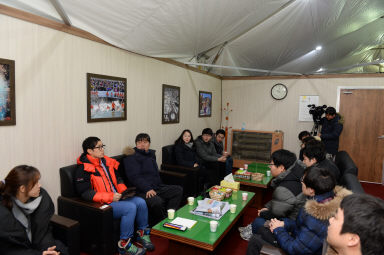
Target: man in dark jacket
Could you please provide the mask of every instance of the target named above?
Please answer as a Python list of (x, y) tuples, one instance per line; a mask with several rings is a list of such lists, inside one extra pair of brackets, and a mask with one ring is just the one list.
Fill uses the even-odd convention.
[(141, 133), (137, 135), (135, 140), (136, 146), (132, 151), (127, 153), (127, 156), (124, 160), (124, 169), (129, 182), (135, 186), (137, 190), (137, 195), (145, 199), (149, 212), (149, 223), (151, 226), (167, 217), (167, 209), (178, 209), (179, 207), (183, 192), (182, 186), (174, 185), (167, 185), (163, 184), (160, 178), (159, 171), (156, 160), (155, 151), (149, 149), (150, 145), (150, 139), (149, 134)]
[(227, 155), (218, 154), (215, 148), (214, 144), (212, 140), (213, 132), (211, 128), (206, 128), (202, 131), (202, 135), (198, 137), (195, 141), (197, 155), (202, 163), (209, 172), (208, 174), (212, 185), (216, 185), (220, 183), (220, 179), (221, 181), (225, 175), (225, 167), (226, 167), (225, 163), (227, 159)]
[(226, 160), (226, 173), (227, 175), (231, 173), (232, 173), (233, 164), (233, 160), (228, 153), (229, 152), (224, 151), (224, 146), (223, 141), (225, 138), (225, 131), (222, 129), (218, 129), (216, 132), (215, 136), (213, 138), (213, 142), (217, 153), (219, 154), (227, 157)]
[(334, 162), (326, 158), (326, 154), (324, 145), (321, 141), (313, 140), (308, 142), (307, 142), (305, 147), (303, 151), (303, 162), (307, 167), (314, 166), (315, 166), (329, 170), (334, 176), (337, 182), (338, 182), (341, 176), (340, 175), (340, 171), (336, 165), (335, 166)]
[(319, 135), (323, 143), (324, 143), (326, 152), (334, 157), (338, 151), (339, 143), (339, 138), (343, 129), (342, 119), (340, 114), (337, 114), (335, 108), (331, 107), (328, 107), (325, 112), (326, 116), (321, 119), (321, 123), (322, 127), (321, 132)]

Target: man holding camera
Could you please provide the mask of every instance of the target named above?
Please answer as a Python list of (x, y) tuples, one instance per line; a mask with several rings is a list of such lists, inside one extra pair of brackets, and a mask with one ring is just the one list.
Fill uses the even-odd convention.
[(326, 116), (322, 118), (320, 123), (322, 126), (321, 133), (319, 133), (319, 135), (321, 139), (325, 146), (326, 153), (331, 155), (332, 160), (338, 151), (339, 143), (339, 138), (341, 133), (343, 129), (343, 120), (341, 115), (337, 113), (336, 114), (336, 109), (332, 107), (328, 107), (325, 111)]

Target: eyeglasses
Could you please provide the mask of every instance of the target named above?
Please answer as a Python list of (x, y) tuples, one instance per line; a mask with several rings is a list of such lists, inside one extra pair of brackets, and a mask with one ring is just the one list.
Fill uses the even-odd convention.
[(100, 150), (105, 149), (106, 145), (100, 145), (102, 146), (97, 146), (93, 148), (96, 149)]

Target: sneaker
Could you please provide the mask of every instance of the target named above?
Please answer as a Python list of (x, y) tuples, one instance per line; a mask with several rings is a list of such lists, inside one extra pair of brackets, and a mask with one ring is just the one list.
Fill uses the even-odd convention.
[(252, 225), (250, 224), (246, 225), (248, 226), (243, 227), (239, 227), (238, 229), (240, 233), (247, 230), (251, 230), (252, 229)]
[(243, 240), (248, 241), (249, 241), (253, 234), (251, 229), (247, 230), (249, 229), (247, 229), (242, 232), (240, 232), (240, 236)]
[(141, 248), (136, 247), (131, 241), (131, 239), (127, 239), (129, 240), (120, 240), (118, 243), (118, 247), (119, 255), (144, 255), (146, 252), (146, 250)]
[(150, 228), (145, 228), (145, 229), (137, 231), (137, 237), (136, 241), (144, 248), (149, 251), (153, 251), (155, 248), (153, 244), (150, 239)]

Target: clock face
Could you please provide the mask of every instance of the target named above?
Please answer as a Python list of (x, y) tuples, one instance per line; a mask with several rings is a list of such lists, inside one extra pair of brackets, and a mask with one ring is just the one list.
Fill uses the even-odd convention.
[(283, 84), (280, 83), (276, 84), (272, 87), (271, 92), (272, 97), (277, 100), (281, 100), (285, 98), (287, 96), (288, 90), (286, 86)]

